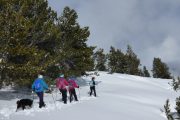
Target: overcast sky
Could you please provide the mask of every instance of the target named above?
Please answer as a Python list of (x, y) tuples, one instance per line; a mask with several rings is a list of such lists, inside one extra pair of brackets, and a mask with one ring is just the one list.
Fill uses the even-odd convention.
[(87, 43), (90, 45), (96, 46), (99, 48), (104, 48), (106, 52), (110, 50), (110, 46), (113, 46), (124, 51), (126, 50), (128, 44), (131, 45), (133, 50), (141, 60), (141, 64), (147, 66), (150, 71), (152, 68), (153, 57), (159, 57), (163, 62), (167, 63), (171, 70), (172, 74), (180, 75), (180, 20), (180, 0), (48, 0), (51, 7), (59, 14), (60, 16), (65, 6), (69, 6), (70, 8), (75, 9), (78, 14), (78, 21), (81, 26), (89, 26), (91, 34)]

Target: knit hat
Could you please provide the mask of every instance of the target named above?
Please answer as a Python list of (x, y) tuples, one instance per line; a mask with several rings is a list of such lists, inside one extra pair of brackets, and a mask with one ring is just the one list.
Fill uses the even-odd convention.
[(60, 74), (59, 77), (64, 77), (64, 74)]
[(43, 78), (43, 75), (38, 75), (38, 78)]

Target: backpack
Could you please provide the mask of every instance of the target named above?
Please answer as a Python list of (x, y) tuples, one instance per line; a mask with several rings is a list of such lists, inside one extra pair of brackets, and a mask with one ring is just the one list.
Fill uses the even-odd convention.
[(95, 86), (95, 81), (90, 81), (89, 84), (91, 87)]
[(36, 80), (34, 84), (35, 90), (38, 91), (42, 89), (42, 86), (40, 80)]
[(69, 88), (72, 89), (74, 88), (73, 82), (71, 80), (69, 83)]
[(59, 81), (59, 88), (61, 89), (65, 89), (66, 87), (66, 86), (63, 80), (61, 79), (59, 79), (58, 83)]

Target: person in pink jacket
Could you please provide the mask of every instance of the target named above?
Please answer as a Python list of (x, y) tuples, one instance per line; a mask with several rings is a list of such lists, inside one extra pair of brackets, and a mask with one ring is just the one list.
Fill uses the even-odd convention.
[(79, 88), (79, 87), (75, 81), (75, 80), (71, 78), (70, 77), (68, 81), (69, 85), (69, 91), (70, 97), (70, 101), (71, 103), (73, 99), (73, 95), (76, 102), (77, 101), (78, 101), (76, 93), (75, 88)]
[(64, 77), (63, 73), (62, 75), (59, 76), (61, 77), (56, 78), (56, 86), (60, 91), (62, 94), (62, 99), (65, 105), (66, 103), (67, 105), (67, 89), (68, 83)]

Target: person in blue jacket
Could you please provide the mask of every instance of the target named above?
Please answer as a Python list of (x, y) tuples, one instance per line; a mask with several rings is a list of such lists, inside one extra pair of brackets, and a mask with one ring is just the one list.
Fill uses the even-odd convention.
[(45, 82), (43, 78), (43, 75), (38, 75), (38, 78), (34, 80), (33, 84), (32, 85), (32, 89), (35, 93), (36, 91), (37, 96), (38, 94), (39, 100), (39, 108), (45, 107), (45, 104), (43, 98), (44, 90), (48, 90), (48, 86)]

